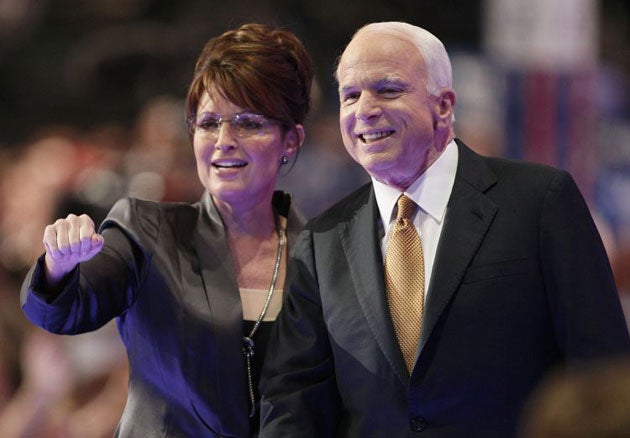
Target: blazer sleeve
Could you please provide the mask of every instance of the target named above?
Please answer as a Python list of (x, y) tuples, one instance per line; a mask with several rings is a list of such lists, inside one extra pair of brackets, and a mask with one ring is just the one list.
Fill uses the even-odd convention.
[(28, 273), (22, 285), (21, 296), (22, 309), (29, 320), (35, 324), (51, 332), (61, 334), (76, 334), (96, 330), (115, 317), (120, 315), (133, 304), (136, 294), (142, 283), (151, 255), (157, 233), (159, 220), (157, 215), (150, 211), (139, 211), (138, 201), (128, 198), (117, 202), (99, 230), (104, 237), (105, 243), (101, 252), (91, 259), (78, 265), (57, 295), (52, 295), (44, 280), (44, 256), (42, 255)]
[(541, 211), (540, 241), (541, 265), (555, 329), (556, 341), (568, 364), (592, 358), (630, 352), (627, 328), (609, 262), (602, 242), (588, 208), (573, 179), (566, 172), (560, 172), (550, 183)]
[(317, 437), (334, 436), (340, 414), (341, 404), (335, 381), (333, 357), (326, 326), (323, 319), (313, 252), (312, 233), (307, 227), (300, 235), (296, 243), (287, 282), (289, 286), (282, 310), (274, 326), (266, 355), (266, 359), (261, 380), (261, 437)]

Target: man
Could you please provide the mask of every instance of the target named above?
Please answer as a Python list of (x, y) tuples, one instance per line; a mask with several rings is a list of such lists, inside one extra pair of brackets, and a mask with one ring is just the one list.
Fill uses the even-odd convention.
[[(456, 98), (452, 85), (450, 61), (442, 43), (427, 31), (404, 23), (376, 23), (360, 28), (342, 54), (336, 74), (339, 83), (341, 132), (347, 152), (370, 174), (372, 181), (312, 221), (296, 243), (285, 303), (272, 338), (262, 386), (262, 437), (383, 437), (422, 436), (430, 437), (513, 436), (522, 404), (545, 373), (557, 366), (570, 366), (598, 357), (628, 353), (630, 342), (607, 257), (586, 205), (571, 177), (565, 172), (542, 166), (479, 156), (454, 137), (453, 114)], [(389, 256), (389, 247), (398, 247), (397, 228), (412, 220), (411, 232), (420, 238), (419, 258), (396, 275), (390, 266), (402, 259)], [(403, 193), (418, 205), (410, 219), (398, 217), (398, 198)], [(420, 286), (403, 287), (405, 294), (398, 297), (395, 276), (404, 276), (412, 270)], [(407, 313), (407, 324), (397, 315)], [(403, 255), (402, 263), (414, 257)]]

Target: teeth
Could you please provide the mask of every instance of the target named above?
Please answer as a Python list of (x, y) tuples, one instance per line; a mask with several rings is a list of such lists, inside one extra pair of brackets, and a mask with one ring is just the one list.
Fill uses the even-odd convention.
[(392, 131), (382, 131), (378, 132), (366, 134), (361, 135), (364, 141), (368, 142), (378, 140), (389, 136), (394, 132)]
[(234, 168), (243, 167), (247, 164), (246, 163), (241, 161), (223, 161), (221, 162), (216, 162), (212, 164), (216, 167), (227, 168)]

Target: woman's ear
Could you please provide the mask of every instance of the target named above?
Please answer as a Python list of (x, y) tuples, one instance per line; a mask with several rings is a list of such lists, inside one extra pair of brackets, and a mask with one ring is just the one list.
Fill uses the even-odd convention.
[(285, 140), (286, 154), (290, 157), (296, 154), (299, 149), (303, 143), (305, 138), (305, 132), (302, 124), (296, 124), (293, 129), (289, 130), (285, 135)]

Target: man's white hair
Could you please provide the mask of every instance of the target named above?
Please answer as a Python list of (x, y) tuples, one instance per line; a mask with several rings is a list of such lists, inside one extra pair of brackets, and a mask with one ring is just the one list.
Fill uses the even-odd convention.
[[(356, 31), (352, 39), (356, 38), (359, 34), (364, 32), (373, 31), (397, 37), (402, 37), (409, 41), (417, 47), (426, 64), (427, 70), (427, 92), (433, 95), (437, 95), (442, 88), (448, 87), (452, 87), (452, 68), (448, 54), (443, 44), (436, 36), (424, 29), (404, 22), (377, 22), (365, 25)], [(335, 76), (338, 78), (338, 68)]]

